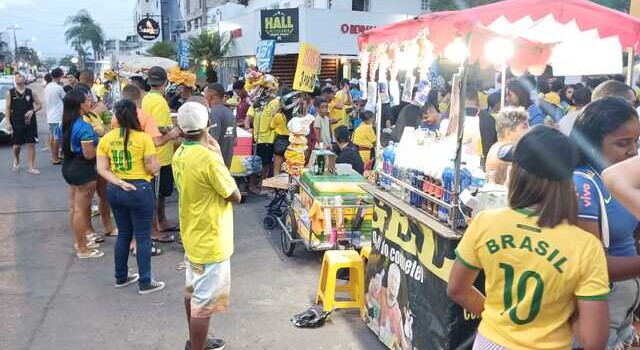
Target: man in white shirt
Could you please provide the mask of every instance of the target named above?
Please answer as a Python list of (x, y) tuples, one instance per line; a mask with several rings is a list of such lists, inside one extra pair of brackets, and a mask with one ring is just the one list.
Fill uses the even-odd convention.
[(65, 94), (64, 90), (61, 84), (61, 79), (63, 75), (63, 71), (59, 68), (56, 68), (51, 71), (52, 81), (45, 86), (44, 93), (46, 110), (47, 122), (49, 126), (49, 144), (51, 152), (51, 157), (53, 165), (58, 165), (62, 163), (61, 159), (59, 157), (59, 141), (55, 135), (56, 134), (56, 130), (62, 122), (63, 110), (63, 101)]

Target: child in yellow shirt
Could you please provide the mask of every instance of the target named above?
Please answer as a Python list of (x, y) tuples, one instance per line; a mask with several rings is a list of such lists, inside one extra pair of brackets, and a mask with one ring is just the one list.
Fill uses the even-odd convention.
[(362, 159), (363, 163), (367, 163), (371, 158), (372, 151), (376, 141), (376, 135), (372, 126), (374, 116), (373, 112), (369, 111), (362, 111), (360, 114), (360, 118), (362, 122), (355, 130), (352, 137), (352, 141), (359, 149), (359, 153)]
[(274, 130), (276, 137), (274, 144), (274, 164), (273, 175), (276, 176), (280, 175), (282, 165), (284, 161), (284, 154), (289, 144), (289, 131), (287, 125), (287, 119), (281, 110), (275, 113), (270, 122), (270, 128)]

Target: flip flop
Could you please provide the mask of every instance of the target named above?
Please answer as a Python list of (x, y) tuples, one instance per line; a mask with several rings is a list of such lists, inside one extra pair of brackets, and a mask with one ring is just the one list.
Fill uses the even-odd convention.
[(172, 227), (160, 230), (160, 232), (171, 232), (180, 231), (180, 229), (179, 225), (174, 225)]
[(152, 239), (154, 242), (163, 243), (170, 243), (175, 242), (175, 237), (172, 235), (166, 235), (156, 238), (152, 237)]
[(119, 233), (117, 228), (115, 228), (115, 229), (109, 232), (105, 232), (103, 235), (107, 237), (117, 237)]

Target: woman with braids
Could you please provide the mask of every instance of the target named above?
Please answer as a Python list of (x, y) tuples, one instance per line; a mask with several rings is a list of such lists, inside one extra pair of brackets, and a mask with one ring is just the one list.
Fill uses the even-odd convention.
[[(113, 211), (119, 233), (115, 247), (115, 287), (120, 288), (138, 282), (139, 286), (139, 294), (148, 294), (163, 289), (165, 284), (152, 278), (151, 269), (151, 232), (155, 198), (151, 181), (153, 174), (158, 172), (160, 167), (152, 138), (142, 130), (137, 117), (137, 108), (135, 103), (125, 99), (115, 104), (115, 114), (119, 126), (108, 133), (100, 140), (97, 153), (97, 171), (107, 182), (107, 197)], [(134, 234), (137, 242), (137, 257), (138, 274), (129, 273), (127, 264), (130, 244)]]
[(69, 185), (70, 207), (70, 220), (75, 236), (75, 248), (77, 257), (82, 259), (99, 258), (104, 255), (95, 241), (87, 239), (86, 235), (90, 230), (90, 203), (96, 189), (96, 180), (97, 176), (95, 164), (97, 137), (90, 124), (84, 121), (82, 115), (91, 108), (91, 101), (83, 90), (73, 89), (66, 94), (63, 100), (63, 114), (61, 130), (61, 136), (64, 158), (62, 169), (63, 178)]

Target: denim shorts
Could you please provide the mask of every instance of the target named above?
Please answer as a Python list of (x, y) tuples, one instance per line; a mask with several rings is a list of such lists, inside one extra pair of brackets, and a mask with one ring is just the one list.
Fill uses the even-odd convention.
[(230, 288), (230, 259), (215, 263), (202, 264), (191, 262), (185, 257), (186, 272), (185, 285), (185, 294), (187, 299), (190, 299), (191, 309), (191, 317), (209, 318), (212, 314), (226, 311), (229, 304)]

